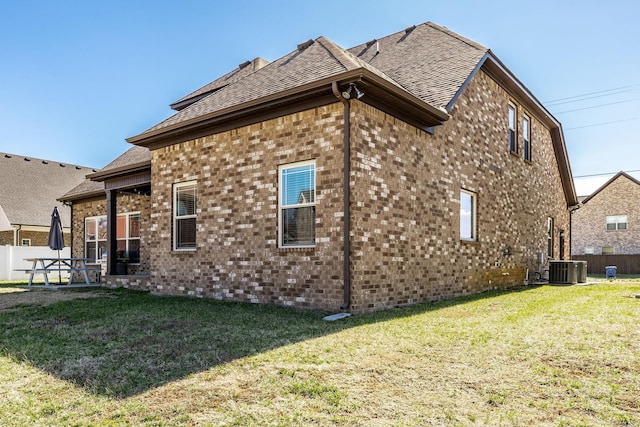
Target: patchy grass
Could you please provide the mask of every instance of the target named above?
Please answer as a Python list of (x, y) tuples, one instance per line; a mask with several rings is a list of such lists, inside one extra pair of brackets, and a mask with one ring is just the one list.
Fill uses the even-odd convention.
[(491, 293), (350, 318), (331, 323), (321, 321), (323, 313), (266, 306), (235, 304), (188, 298), (159, 297), (129, 291), (91, 290), (92, 297), (42, 304), (33, 302), (0, 308), (0, 411), (3, 425), (151, 425), (299, 426), (304, 425), (394, 426), (453, 425), (540, 425), (545, 426), (640, 425), (640, 322), (640, 282), (629, 280), (586, 286), (546, 286)]

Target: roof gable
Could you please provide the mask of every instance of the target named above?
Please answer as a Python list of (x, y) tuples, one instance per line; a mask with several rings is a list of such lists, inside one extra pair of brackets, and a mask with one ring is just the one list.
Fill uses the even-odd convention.
[(639, 181), (630, 175), (622, 171), (620, 171), (590, 195), (582, 200), (582, 203), (585, 204), (603, 191), (618, 179), (627, 179), (633, 183), (640, 185), (640, 181)]

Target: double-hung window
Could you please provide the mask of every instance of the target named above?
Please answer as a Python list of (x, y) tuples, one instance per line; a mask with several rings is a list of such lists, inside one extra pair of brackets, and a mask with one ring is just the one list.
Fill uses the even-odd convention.
[(477, 210), (476, 206), (477, 202), (477, 197), (475, 193), (461, 189), (460, 194), (460, 239), (468, 241), (477, 241)]
[(608, 231), (615, 230), (627, 230), (627, 215), (617, 215), (615, 216), (606, 216), (606, 227)]
[(315, 179), (315, 161), (309, 161), (281, 166), (279, 168), (279, 247), (311, 247), (315, 245), (315, 215), (316, 211), (315, 194), (316, 190)]
[(523, 120), (523, 132), (524, 154), (524, 159), (530, 162), (532, 161), (531, 140), (531, 123), (530, 118), (526, 115), (524, 115)]
[(189, 182), (174, 184), (173, 193), (173, 249), (177, 251), (196, 250), (196, 186), (196, 181)]
[(510, 152), (517, 154), (518, 153), (517, 134), (517, 128), (516, 124), (517, 122), (516, 109), (515, 104), (509, 103), (508, 110), (508, 124), (509, 128), (508, 132), (509, 138), (509, 148)]

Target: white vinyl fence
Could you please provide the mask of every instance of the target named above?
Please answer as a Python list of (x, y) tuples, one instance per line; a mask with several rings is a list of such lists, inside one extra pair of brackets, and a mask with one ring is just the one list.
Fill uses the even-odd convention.
[[(6, 280), (27, 279), (28, 275), (23, 272), (13, 270), (20, 269), (27, 269), (32, 267), (32, 263), (24, 260), (28, 258), (58, 258), (58, 251), (51, 250), (49, 247), (33, 246), (0, 246), (0, 280)], [(70, 258), (70, 248), (67, 247), (60, 251), (60, 257), (65, 258)]]

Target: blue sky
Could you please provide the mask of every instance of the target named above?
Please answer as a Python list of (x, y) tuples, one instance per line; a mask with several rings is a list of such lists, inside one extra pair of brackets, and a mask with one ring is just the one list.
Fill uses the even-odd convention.
[[(140, 133), (173, 113), (167, 105), (255, 56), (273, 60), (295, 49), (297, 43), (323, 35), (346, 48), (429, 20), (489, 47), (563, 124), (574, 177), (640, 169), (640, 145), (634, 131), (640, 124), (640, 24), (640, 3), (634, 0), (610, 2), (583, 0), (539, 0), (535, 2), (450, 0), (338, 1), (307, 2), (293, 1), (116, 0), (104, 1), (64, 0), (52, 1), (21, 0), (2, 3), (0, 16), (0, 151), (100, 168), (129, 148), (124, 139)], [(575, 180), (580, 193), (582, 179)]]

